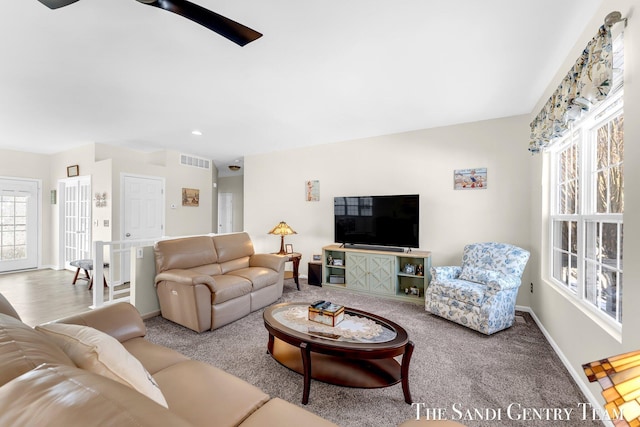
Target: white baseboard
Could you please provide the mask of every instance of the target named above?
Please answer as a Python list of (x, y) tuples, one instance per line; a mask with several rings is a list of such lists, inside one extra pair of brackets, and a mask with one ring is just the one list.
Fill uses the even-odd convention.
[(149, 313), (143, 314), (141, 314), (142, 319), (145, 320), (155, 317), (161, 314), (161, 312), (160, 310), (156, 310)]
[[(578, 373), (575, 370), (554, 340), (537, 317), (535, 313), (530, 307), (516, 306), (516, 310), (526, 312), (530, 314), (543, 334), (570, 374), (575, 382), (594, 408), (598, 408), (604, 411), (603, 406), (586, 386), (583, 380), (585, 378), (582, 372)], [(614, 424), (608, 420), (602, 420), (603, 425), (607, 427), (614, 427)]]

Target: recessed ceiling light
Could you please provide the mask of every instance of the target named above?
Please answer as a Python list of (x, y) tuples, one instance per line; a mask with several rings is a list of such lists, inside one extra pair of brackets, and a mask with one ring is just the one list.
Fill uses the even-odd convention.
[(198, 130), (194, 130), (191, 132), (193, 135), (200, 136), (202, 135), (202, 132)]

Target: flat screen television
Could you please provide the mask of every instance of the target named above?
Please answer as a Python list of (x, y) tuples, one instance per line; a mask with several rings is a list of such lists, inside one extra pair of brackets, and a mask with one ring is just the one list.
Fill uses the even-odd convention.
[(334, 226), (335, 242), (350, 246), (380, 246), (394, 248), (419, 248), (419, 195), (356, 196), (358, 197), (334, 197)]

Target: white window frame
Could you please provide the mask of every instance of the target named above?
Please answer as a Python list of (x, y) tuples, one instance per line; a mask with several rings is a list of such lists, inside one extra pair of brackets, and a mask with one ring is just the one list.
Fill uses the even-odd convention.
[[(585, 262), (591, 262), (586, 259), (585, 240), (587, 222), (611, 222), (623, 225), (623, 214), (596, 213), (595, 188), (596, 183), (592, 177), (595, 167), (595, 146), (596, 130), (603, 125), (619, 115), (624, 115), (623, 98), (623, 90), (619, 90), (613, 95), (592, 111), (569, 131), (566, 137), (559, 141), (550, 149), (549, 176), (550, 189), (549, 220), (548, 232), (549, 236), (548, 280), (578, 305), (595, 315), (596, 319), (615, 331), (621, 334), (622, 320), (618, 321), (621, 315), (622, 303), (622, 295), (617, 300), (617, 319), (614, 319), (602, 309), (590, 302), (586, 295), (587, 286), (585, 275)], [(554, 221), (577, 221), (577, 285), (575, 291), (554, 277), (554, 258), (555, 252), (554, 227)], [(573, 144), (579, 145), (578, 160), (579, 168), (578, 175), (578, 208), (576, 214), (559, 214), (557, 205), (558, 201), (558, 170), (559, 162), (558, 155)], [(615, 271), (622, 275), (622, 268), (620, 256), (622, 248), (618, 247), (618, 258), (620, 265), (615, 267)]]

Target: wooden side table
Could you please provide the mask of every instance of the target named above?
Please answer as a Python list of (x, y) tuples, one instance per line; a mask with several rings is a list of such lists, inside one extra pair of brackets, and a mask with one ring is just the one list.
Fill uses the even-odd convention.
[(293, 262), (293, 272), (285, 271), (285, 278), (293, 278), (298, 290), (300, 290), (299, 279), (299, 265), (302, 257), (301, 253), (293, 252), (294, 253), (282, 254), (277, 254), (286, 258), (286, 262)]

